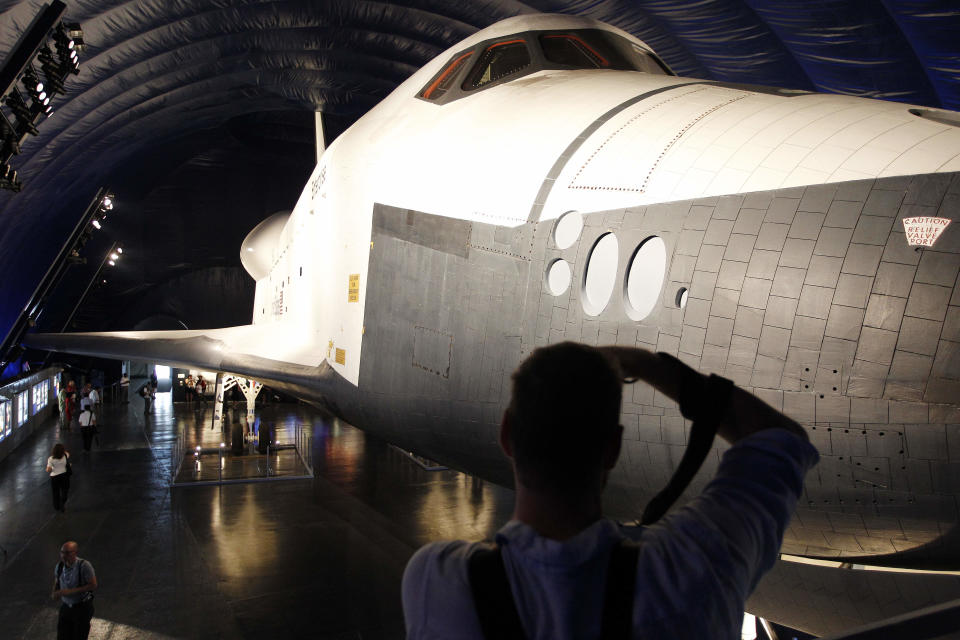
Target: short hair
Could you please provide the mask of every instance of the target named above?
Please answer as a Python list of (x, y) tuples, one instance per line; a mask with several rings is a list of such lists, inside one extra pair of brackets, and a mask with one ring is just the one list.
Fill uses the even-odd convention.
[(518, 476), (525, 486), (540, 490), (587, 490), (596, 488), (595, 483), (602, 483), (604, 447), (611, 430), (618, 428), (622, 394), (622, 377), (617, 363), (599, 349), (570, 341), (535, 349), (514, 373), (510, 405), (507, 409), (511, 427), (510, 436)]

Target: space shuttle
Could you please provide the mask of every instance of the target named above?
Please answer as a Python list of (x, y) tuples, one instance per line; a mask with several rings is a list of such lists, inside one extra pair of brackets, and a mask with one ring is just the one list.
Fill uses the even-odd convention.
[[(921, 570), (960, 570), (960, 224), (960, 114), (877, 100), (677, 77), (643, 41), (609, 25), (575, 16), (521, 15), (480, 30), (424, 66), (326, 148), (293, 210), (259, 223), (240, 247), (242, 263), (257, 284), (251, 324), (214, 330), (27, 335), (27, 347), (214, 370), (250, 377), (310, 401), (393, 444), (503, 485), (511, 484), (510, 467), (497, 446), (497, 429), (508, 399), (510, 373), (534, 348), (563, 340), (637, 346), (670, 353), (702, 372), (724, 375), (804, 425), (821, 454), (784, 541), (784, 555)], [(608, 483), (606, 509), (614, 517), (632, 519), (669, 479), (684, 450), (689, 426), (671, 400), (641, 384), (626, 387), (621, 418), (626, 433), (621, 458)], [(686, 494), (695, 495), (712, 476), (723, 447), (718, 444)]]

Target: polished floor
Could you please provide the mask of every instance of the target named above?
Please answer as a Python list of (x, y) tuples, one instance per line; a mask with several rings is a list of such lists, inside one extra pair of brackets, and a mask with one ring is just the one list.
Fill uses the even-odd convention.
[[(347, 425), (328, 420), (305, 405), (275, 404), (257, 410), (262, 420), (304, 425), (312, 434), (313, 479), (169, 487), (177, 433), (192, 431), (203, 437), (211, 422), (210, 409), (196, 410), (160, 394), (154, 413), (144, 416), (139, 398), (126, 405), (107, 406), (101, 428), (101, 446), (84, 454), (79, 434), (64, 432), (54, 419), (0, 464), (0, 638), (46, 638), (55, 636), (57, 606), (49, 597), (59, 545), (70, 538), (80, 543), (80, 556), (94, 564), (100, 583), (91, 638), (313, 638), (350, 639), (400, 638), (404, 636), (399, 590), (403, 567), (416, 548), (427, 541), (446, 537), (487, 538), (510, 517), (512, 492), (452, 471), (428, 471), (384, 443)], [(74, 476), (65, 515), (54, 512), (44, 464), (52, 446), (60, 440), (72, 453)]]

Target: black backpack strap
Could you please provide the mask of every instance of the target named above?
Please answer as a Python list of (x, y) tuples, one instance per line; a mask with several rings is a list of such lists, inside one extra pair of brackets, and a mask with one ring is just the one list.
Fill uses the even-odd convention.
[(486, 640), (524, 640), (525, 636), (514, 601), (505, 569), (501, 550), (498, 545), (488, 549), (482, 549), (474, 552), (470, 557), (468, 563), (468, 573), (471, 589), (481, 628)]
[(601, 637), (605, 640), (620, 638), (627, 640), (632, 637), (632, 619), (639, 546), (628, 540), (624, 540), (613, 548), (609, 560), (601, 630)]

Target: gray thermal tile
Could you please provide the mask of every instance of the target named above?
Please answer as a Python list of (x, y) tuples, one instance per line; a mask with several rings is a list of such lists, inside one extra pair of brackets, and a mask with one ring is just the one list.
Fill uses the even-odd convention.
[(744, 200), (744, 196), (738, 195), (727, 195), (720, 197), (715, 207), (714, 217), (719, 219), (732, 220), (736, 220)]
[(734, 327), (734, 320), (727, 318), (712, 316), (709, 318), (705, 340), (706, 344), (727, 348), (729, 346)]
[(714, 208), (711, 206), (691, 205), (683, 223), (683, 228), (704, 231), (706, 230), (711, 218)]
[(930, 373), (933, 362), (933, 357), (897, 351), (892, 362), (885, 391), (885, 396), (896, 400), (922, 400), (926, 380)]
[(825, 367), (829, 366), (834, 367), (838, 366), (845, 367), (852, 365), (855, 357), (857, 346), (857, 342), (842, 339), (833, 337), (825, 336), (821, 348), (820, 364)]
[(755, 387), (764, 387), (768, 389), (776, 389), (780, 387), (784, 364), (783, 360), (768, 356), (758, 354), (754, 364), (753, 371), (751, 378), (751, 385)]
[(759, 191), (745, 194), (742, 208), (753, 208), (766, 210), (770, 205), (774, 196), (770, 191)]
[(932, 206), (939, 204), (949, 188), (952, 176), (948, 174), (922, 174), (913, 177), (904, 199), (904, 204), (915, 204)]
[(864, 326), (861, 333), (857, 354), (857, 358), (863, 360), (880, 364), (891, 364), (898, 336), (897, 332), (887, 331)]
[(905, 194), (901, 190), (889, 191), (874, 189), (869, 194), (863, 208), (864, 215), (881, 216), (892, 218), (897, 215)]
[(734, 334), (752, 338), (759, 338), (763, 324), (764, 310), (741, 306), (738, 309), (733, 331)]
[(935, 376), (941, 378), (960, 380), (960, 343), (943, 340), (940, 340), (934, 361), (931, 376)]
[(911, 289), (904, 315), (940, 321), (944, 321), (951, 292), (951, 288), (928, 284), (915, 283)]
[(726, 245), (734, 226), (734, 222), (729, 220), (725, 220), (714, 218), (709, 223), (703, 240), (704, 244), (713, 245)]
[(694, 274), (692, 281), (690, 282), (689, 297), (709, 300), (712, 296), (717, 282), (717, 274), (698, 270)]
[(798, 207), (798, 210), (802, 211), (826, 213), (835, 196), (837, 189), (837, 185), (818, 185), (806, 187)]
[(677, 241), (675, 252), (681, 255), (687, 255), (696, 256), (698, 253), (703, 240), (704, 232), (695, 230), (685, 229), (681, 231)]
[(710, 302), (705, 300), (693, 298), (689, 298), (684, 311), (683, 324), (702, 328), (707, 328), (707, 321), (710, 309)]
[(878, 267), (873, 289), (874, 293), (905, 298), (909, 296), (910, 291), (916, 270), (915, 266), (882, 261)]
[(742, 234), (755, 235), (759, 234), (765, 213), (765, 210), (759, 209), (742, 208), (739, 213), (737, 220), (733, 228), (733, 233)]
[(866, 199), (873, 188), (876, 181), (872, 179), (861, 180), (844, 182), (839, 184), (834, 200), (845, 200), (863, 203)]
[(831, 306), (829, 317), (826, 324), (825, 335), (831, 337), (839, 338), (847, 340), (856, 340), (860, 337), (860, 333), (864, 312), (862, 309), (838, 305)]
[(777, 327), (769, 326), (764, 325), (762, 329), (758, 345), (758, 354), (783, 361), (786, 359), (790, 338), (790, 330)]
[(876, 216), (861, 215), (859, 219), (851, 241), (854, 243), (883, 246), (887, 243), (893, 222), (893, 218), (884, 218)]
[(714, 373), (722, 373), (726, 365), (728, 351), (727, 347), (714, 345), (707, 343), (704, 346), (703, 353), (701, 357), (701, 370), (705, 372)]
[(775, 274), (780, 254), (777, 251), (763, 250), (756, 248), (753, 253), (747, 269), (746, 275), (750, 277), (762, 278), (772, 280)]
[(810, 262), (805, 279), (805, 284), (823, 287), (836, 287), (843, 261), (842, 258), (814, 255)]
[[(727, 370), (732, 366), (737, 366), (751, 368), (754, 363), (757, 351), (758, 343), (758, 339), (735, 335), (731, 338), (731, 343), (727, 360)], [(749, 374), (746, 379), (749, 380)]]
[(730, 237), (724, 256), (726, 260), (749, 262), (756, 239), (756, 235), (749, 235), (733, 233)]
[(889, 400), (878, 398), (851, 398), (850, 416), (851, 422), (870, 424), (884, 424), (888, 423), (889, 413)]
[(719, 271), (725, 248), (724, 246), (709, 245), (705, 244), (701, 249), (696, 264), (696, 269), (716, 273)]
[(734, 319), (736, 315), (739, 298), (739, 290), (724, 289), (718, 287), (713, 292), (713, 301), (711, 309), (711, 315), (730, 319)]
[(815, 413), (817, 422), (833, 422), (848, 423), (850, 414), (850, 398), (838, 395), (817, 394), (815, 397)]
[(742, 289), (744, 278), (746, 274), (748, 263), (728, 260), (723, 260), (716, 283), (718, 287), (730, 289)]
[(885, 364), (872, 363), (861, 360), (855, 360), (847, 385), (846, 394), (854, 398), (880, 398), (884, 392), (885, 380), (889, 367)]
[[(952, 425), (956, 426), (960, 424), (960, 407), (954, 404), (948, 405), (929, 406), (929, 423), (944, 424), (949, 428)], [(960, 460), (960, 456), (954, 459)], [(957, 432), (960, 433), (960, 428)]]
[(746, 277), (743, 282), (740, 298), (740, 305), (762, 309), (766, 307), (767, 301), (772, 283), (770, 280)]
[(872, 294), (868, 303), (863, 325), (882, 329), (897, 331), (900, 327), (906, 303), (906, 298)]
[(956, 342), (960, 342), (960, 307), (954, 306), (949, 306), (944, 323), (942, 334), (943, 339)]
[(929, 421), (928, 416), (928, 404), (920, 402), (913, 402), (895, 401), (891, 400), (889, 404), (890, 423), (926, 423)]
[(794, 239), (788, 238), (785, 242), (784, 247), (781, 253), (780, 264), (783, 266), (806, 269), (810, 262), (816, 242), (812, 240)]
[(952, 286), (956, 280), (960, 266), (960, 254), (939, 252), (927, 250), (922, 255), (916, 274), (916, 281), (921, 283), (948, 286)]
[(941, 425), (919, 424), (906, 423), (904, 427), (904, 433), (908, 455), (912, 458), (916, 458), (932, 460), (948, 460), (948, 449), (946, 435)]
[(731, 364), (728, 359), (728, 363), (723, 372), (723, 376), (729, 379), (735, 384), (742, 387), (749, 387), (752, 379), (753, 370), (752, 366), (746, 366), (735, 364)]
[(783, 397), (783, 410), (785, 414), (797, 421), (803, 423), (809, 423), (815, 421), (815, 403), (816, 397), (813, 393), (805, 392), (791, 392), (785, 391)]
[(790, 225), (769, 222), (765, 222), (761, 225), (755, 246), (756, 249), (762, 249), (776, 251), (782, 251)]
[(826, 216), (822, 213), (806, 212), (797, 212), (788, 233), (788, 238), (793, 238), (815, 240), (819, 237), (820, 231)]
[(662, 333), (659, 336), (657, 344), (657, 351), (668, 353), (675, 356), (679, 352), (680, 338), (678, 337)]
[(826, 321), (822, 319), (803, 316), (796, 316), (791, 334), (791, 346), (809, 350), (819, 350), (821, 346), (825, 331)]
[(841, 273), (832, 303), (852, 307), (865, 308), (868, 300), (873, 282), (871, 277)]
[(831, 304), (835, 289), (808, 285), (804, 285), (801, 294), (798, 305), (797, 313), (800, 315), (824, 319), (828, 317)]
[(837, 228), (825, 229), (821, 230), (821, 232), (814, 249), (814, 255), (832, 256), (841, 258), (845, 256), (853, 233), (853, 229)]
[(799, 298), (806, 273), (804, 269), (780, 266), (776, 269), (771, 290), (771, 295), (795, 298)]
[(854, 229), (863, 206), (862, 201), (843, 201), (835, 199), (831, 205), (823, 226), (828, 227)]
[(879, 246), (856, 244), (851, 244), (844, 260), (841, 272), (846, 273), (868, 276), (873, 276), (876, 274), (883, 248)]
[(756, 390), (755, 395), (761, 400), (778, 411), (783, 411), (783, 391), (778, 389), (763, 388), (761, 387)]
[(932, 356), (936, 354), (942, 326), (941, 322), (906, 316), (903, 319), (896, 348), (901, 351)]
[(701, 354), (703, 348), (706, 330), (703, 328), (686, 325), (684, 327), (679, 346), (679, 352), (689, 354), (697, 355)]
[(910, 265), (918, 265), (921, 255), (915, 248), (908, 245), (902, 226), (898, 223), (895, 223), (884, 249), (882, 257), (882, 261)]
[(798, 303), (798, 299), (770, 296), (768, 302), (766, 311), (764, 317), (764, 324), (789, 330), (793, 327)]
[(923, 398), (925, 401), (935, 403), (950, 403), (955, 402), (960, 395), (960, 380), (943, 378), (931, 378), (927, 385)]
[(799, 198), (795, 198), (775, 197), (767, 211), (764, 220), (770, 222), (791, 224), (798, 208), (799, 202)]
[(679, 282), (690, 282), (693, 277), (694, 272), (698, 259), (697, 257), (688, 255), (675, 255), (672, 261), (670, 272), (670, 279)]

